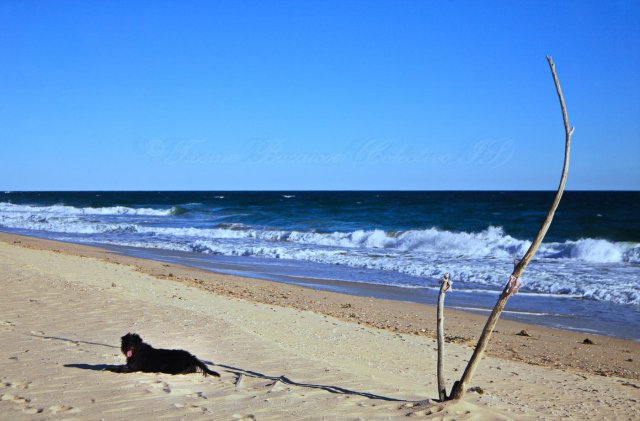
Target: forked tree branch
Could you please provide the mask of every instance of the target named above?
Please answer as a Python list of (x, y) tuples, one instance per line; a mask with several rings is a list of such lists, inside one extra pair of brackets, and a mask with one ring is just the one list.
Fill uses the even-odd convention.
[(566, 183), (569, 166), (570, 148), (570, 143), (574, 128), (570, 126), (565, 103), (559, 80), (556, 74), (555, 65), (551, 57), (547, 55), (547, 60), (551, 71), (558, 96), (562, 113), (565, 131), (565, 150), (564, 163), (559, 185), (554, 199), (548, 213), (531, 245), (521, 260), (516, 264), (512, 273), (489, 317), (479, 339), (474, 351), (460, 380), (454, 384), (450, 399), (462, 399), (467, 387), (473, 376), (479, 362), (481, 360), (495, 326), (509, 298), (516, 293), (520, 284), (519, 278), (540, 246), (551, 224), (553, 217), (562, 197)]

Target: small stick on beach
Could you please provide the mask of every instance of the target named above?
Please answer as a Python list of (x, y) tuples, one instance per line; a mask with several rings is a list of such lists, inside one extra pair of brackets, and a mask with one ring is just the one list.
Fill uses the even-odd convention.
[(437, 368), (437, 379), (439, 400), (442, 402), (447, 399), (446, 389), (443, 364), (444, 358), (444, 316), (443, 312), (445, 293), (451, 288), (451, 284), (448, 273), (445, 273), (441, 281), (441, 286), (439, 292), (437, 310), (437, 339), (438, 343)]
[(244, 377), (244, 376), (241, 372), (237, 377), (234, 385), (237, 391), (241, 386), (241, 383)]

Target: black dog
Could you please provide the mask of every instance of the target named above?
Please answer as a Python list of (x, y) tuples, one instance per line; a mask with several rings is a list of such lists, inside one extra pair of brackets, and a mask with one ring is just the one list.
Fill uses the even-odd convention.
[(126, 366), (114, 371), (123, 372), (133, 372), (137, 371), (148, 372), (161, 372), (171, 374), (184, 374), (202, 372), (205, 377), (209, 374), (220, 378), (220, 374), (207, 368), (207, 366), (193, 355), (186, 351), (182, 350), (156, 349), (148, 344), (144, 343), (141, 337), (136, 334), (129, 333), (121, 338), (121, 350), (127, 359)]

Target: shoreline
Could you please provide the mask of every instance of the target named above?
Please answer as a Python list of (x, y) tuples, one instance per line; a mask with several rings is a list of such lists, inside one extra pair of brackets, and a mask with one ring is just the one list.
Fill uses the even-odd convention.
[[(101, 261), (130, 266), (139, 272), (161, 279), (179, 283), (218, 295), (236, 298), (251, 302), (309, 311), (353, 323), (401, 334), (408, 334), (433, 338), (435, 334), (435, 306), (407, 302), (356, 296), (270, 281), (222, 274), (185, 266), (117, 254), (103, 248), (55, 241), (1, 232), (0, 241), (12, 245), (39, 250), (46, 250), (69, 255), (94, 258)], [(497, 325), (486, 355), (503, 359), (571, 371), (633, 379), (640, 379), (640, 342), (631, 340), (544, 327), (511, 320), (501, 319)], [(447, 342), (473, 347), (487, 318), (481, 315), (445, 308), (445, 325)], [(593, 345), (583, 344), (585, 339), (592, 340)], [(530, 336), (517, 335), (524, 329)]]
[[(211, 272), (301, 286), (322, 291), (336, 292), (348, 295), (431, 305), (437, 302), (438, 288), (434, 286), (408, 288), (390, 284), (334, 278), (344, 271), (349, 274), (355, 268), (343, 267), (325, 272), (326, 277), (317, 277), (319, 268), (307, 262), (304, 266), (297, 261), (282, 260), (280, 266), (271, 261), (266, 263), (251, 257), (208, 255), (170, 250), (142, 248), (127, 246), (105, 245), (97, 243), (91, 245), (131, 257), (135, 257), (195, 268)], [(510, 299), (508, 309), (503, 312), (502, 319), (558, 329), (640, 341), (640, 333), (636, 331), (637, 322), (640, 318), (640, 309), (594, 300), (585, 300), (570, 296), (536, 294), (521, 292)], [(472, 292), (456, 286), (453, 294), (447, 294), (446, 307), (484, 316), (490, 313), (500, 293), (496, 290), (476, 290)], [(592, 314), (600, 314), (595, 319)], [(351, 278), (351, 274), (342, 278)]]

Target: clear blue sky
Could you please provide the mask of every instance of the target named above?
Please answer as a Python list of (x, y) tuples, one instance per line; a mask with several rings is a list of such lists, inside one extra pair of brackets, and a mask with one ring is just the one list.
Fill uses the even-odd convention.
[(45, 1), (5, 0), (0, 3), (0, 190), (14, 190), (427, 189), (555, 189), (562, 162), (564, 134), (560, 111), (545, 55), (554, 57), (575, 131), (569, 189), (640, 189), (640, 2), (636, 1), (303, 1)]

